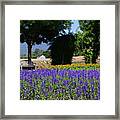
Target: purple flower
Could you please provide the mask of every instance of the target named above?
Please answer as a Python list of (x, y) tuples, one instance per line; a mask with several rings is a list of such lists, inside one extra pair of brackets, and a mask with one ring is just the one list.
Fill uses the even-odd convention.
[(94, 86), (91, 86), (91, 90), (93, 94), (94, 92)]
[(79, 80), (79, 84), (82, 85), (83, 84), (83, 80)]
[(41, 87), (45, 87), (45, 81), (42, 81)]
[(93, 70), (89, 70), (88, 73), (88, 79), (93, 79), (94, 75), (93, 72), (94, 74)]
[(53, 84), (55, 84), (59, 83), (59, 80), (55, 78), (53, 78), (52, 81)]
[(87, 91), (87, 87), (86, 86), (82, 86), (82, 90), (84, 93), (85, 95)]
[(53, 90), (52, 86), (49, 86), (49, 91), (52, 91)]
[(64, 80), (63, 83), (64, 86), (68, 86), (69, 82), (69, 80)]
[[(47, 99), (48, 95), (51, 95), (51, 98), (54, 98), (56, 94), (62, 93), (59, 95), (62, 95), (63, 99), (65, 98), (66, 94), (70, 94), (70, 97), (74, 96), (76, 94), (79, 100), (81, 95), (85, 95), (87, 99), (100, 99), (100, 71), (98, 70), (91, 70), (82, 68), (82, 70), (63, 69), (48, 69), (30, 70), (21, 70), (20, 73), (20, 82), (21, 96), (23, 100), (25, 96), (25, 99), (41, 99), (41, 98), (41, 94), (43, 98), (42, 99)], [(52, 95), (50, 94), (53, 93)], [(82, 94), (83, 93), (85, 94)], [(32, 98), (33, 97), (35, 98)]]

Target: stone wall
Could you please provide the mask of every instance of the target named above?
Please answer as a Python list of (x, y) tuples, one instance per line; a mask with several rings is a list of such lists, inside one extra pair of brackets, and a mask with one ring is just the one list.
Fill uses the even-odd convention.
[[(75, 63), (85, 63), (85, 59), (84, 56), (75, 56), (72, 58), (72, 62)], [(100, 61), (100, 57), (99, 56), (96, 60), (96, 61), (99, 65)]]

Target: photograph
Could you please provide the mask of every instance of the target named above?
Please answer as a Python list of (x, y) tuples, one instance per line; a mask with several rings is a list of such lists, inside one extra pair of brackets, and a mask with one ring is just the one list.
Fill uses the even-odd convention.
[(100, 100), (100, 20), (20, 20), (20, 100)]
[(119, 2), (112, 0), (108, 2), (98, 1), (80, 1), (82, 0), (74, 1), (58, 1), (15, 1), (7, 2), (3, 1), (2, 8), (1, 34), (1, 53), (1, 91), (2, 95), (1, 102), (1, 111), (3, 119), (105, 119), (112, 119), (117, 118), (119, 110), (118, 111), (119, 101), (119, 71), (119, 22)]

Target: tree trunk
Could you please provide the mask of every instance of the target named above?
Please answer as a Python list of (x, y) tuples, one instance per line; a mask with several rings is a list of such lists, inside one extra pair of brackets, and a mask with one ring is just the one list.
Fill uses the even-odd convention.
[(30, 44), (28, 44), (28, 65), (31, 65), (31, 55), (32, 45)]
[(98, 56), (97, 55), (93, 55), (92, 60), (92, 64), (96, 64), (96, 60)]
[(62, 61), (61, 62), (63, 66), (65, 62), (64, 58), (65, 50), (65, 40), (63, 40), (63, 46), (61, 47), (64, 47), (60, 49), (62, 49)]

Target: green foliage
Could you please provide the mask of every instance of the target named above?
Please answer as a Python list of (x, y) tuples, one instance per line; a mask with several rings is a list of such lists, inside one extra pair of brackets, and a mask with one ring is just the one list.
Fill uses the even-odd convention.
[[(88, 63), (96, 63), (96, 60), (100, 54), (100, 21), (98, 20), (81, 20), (79, 21), (80, 27), (80, 31), (76, 33), (75, 34), (73, 40), (70, 40), (71, 38), (65, 36), (70, 36), (68, 35), (70, 34), (67, 35), (66, 31), (67, 29), (69, 34), (70, 33), (71, 26), (72, 22), (69, 20), (21, 20), (20, 23), (20, 39), (21, 43), (26, 42), (28, 46), (28, 61), (30, 64), (31, 58), (34, 58), (43, 55), (46, 57), (52, 57), (53, 64), (68, 64), (72, 63), (70, 62), (73, 55), (78, 56), (78, 55), (82, 55), (85, 56), (85, 62)], [(50, 43), (51, 45), (50, 50), (52, 51), (44, 51), (37, 49), (32, 53), (31, 54), (32, 45), (37, 44), (41, 44), (42, 42), (45, 43)]]
[(96, 60), (100, 54), (100, 21), (98, 20), (81, 20), (79, 21), (80, 25), (80, 29), (81, 31), (76, 34), (76, 38), (77, 40), (75, 44), (76, 48), (75, 46), (75, 50), (74, 54), (81, 55), (85, 56), (85, 62), (88, 63), (96, 63)]
[(29, 57), (25, 56), (20, 56), (20, 59), (27, 59)]
[(67, 64), (71, 64), (73, 54), (75, 46), (74, 45), (75, 39), (74, 35), (70, 34), (66, 35), (60, 36), (56, 38), (55, 39), (53, 43), (52, 43), (49, 49), (51, 50), (52, 64), (54, 65)]
[(36, 58), (42, 55), (43, 55), (43, 53), (44, 51), (40, 49), (36, 48), (35, 51), (33, 51), (32, 55), (33, 53), (36, 57)]
[(37, 48), (36, 47), (35, 51), (32, 52), (32, 57), (35, 56), (36, 58), (42, 55), (43, 55), (47, 58), (50, 58), (51, 56), (50, 54), (50, 50), (45, 51)]
[(75, 43), (75, 47), (74, 56), (78, 56), (83, 55), (82, 47), (83, 48), (82, 34), (83, 33), (79, 32), (75, 34), (76, 39)]
[(59, 35), (60, 34), (66, 33), (65, 32), (65, 30), (70, 28), (71, 26), (71, 21), (65, 20), (21, 20), (20, 23), (20, 41), (23, 42), (21, 43), (26, 42), (28, 45), (30, 41), (32, 45), (36, 43), (36, 44), (40, 44), (42, 42), (47, 43), (51, 41), (54, 37)]
[(65, 34), (65, 30), (67, 29), (69, 30), (71, 26), (71, 21), (69, 20), (21, 20), (20, 23), (20, 42), (22, 43), (26, 42), (28, 46), (28, 62), (30, 65), (31, 61), (31, 53), (32, 45), (37, 44), (41, 44), (42, 42), (45, 43), (52, 42), (53, 38), (59, 36), (61, 33), (61, 35)]
[(27, 59), (27, 55), (25, 54), (23, 55), (22, 56), (21, 54), (20, 59)]
[(50, 50), (46, 50), (48, 51), (43, 51), (43, 55), (47, 58), (50, 58), (51, 57), (51, 53)]

